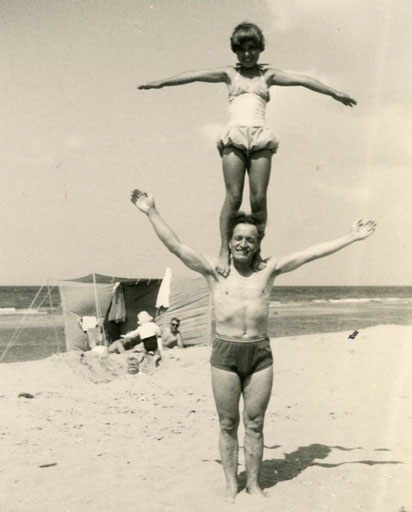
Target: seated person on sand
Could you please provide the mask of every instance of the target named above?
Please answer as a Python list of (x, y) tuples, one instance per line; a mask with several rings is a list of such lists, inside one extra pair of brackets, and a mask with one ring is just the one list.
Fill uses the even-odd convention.
[(372, 221), (359, 221), (354, 223), (350, 232), (342, 237), (307, 248), (282, 257), (271, 257), (266, 260), (266, 267), (260, 271), (255, 268), (254, 262), (260, 250), (262, 236), (257, 218), (240, 212), (233, 218), (227, 234), (231, 256), (228, 276), (224, 277), (217, 273), (214, 263), (187, 245), (183, 244), (159, 214), (152, 196), (139, 190), (133, 190), (131, 199), (138, 209), (146, 215), (157, 235), (169, 251), (175, 255), (190, 269), (204, 276), (210, 288), (214, 304), (216, 323), (216, 335), (213, 341), (211, 360), (212, 387), (220, 425), (220, 454), (226, 481), (226, 499), (233, 502), (238, 492), (238, 429), (240, 420), (239, 401), (243, 397), (243, 407), (245, 465), (247, 478), (246, 489), (250, 495), (265, 496), (258, 480), (263, 456), (263, 429), (266, 410), (271, 395), (273, 372), (273, 360), (268, 330), (270, 296), (275, 278), (283, 273), (292, 271), (311, 261), (333, 254), (347, 246), (368, 237), (374, 232), (376, 224)]
[(184, 348), (183, 338), (179, 329), (180, 324), (180, 320), (175, 317), (170, 320), (170, 325), (162, 329), (161, 342), (162, 348), (167, 349), (171, 349), (175, 347)]
[[(137, 335), (136, 330), (128, 332), (126, 335), (121, 335), (121, 338), (115, 340), (109, 345), (108, 350), (109, 354), (117, 354), (132, 353), (141, 352), (143, 348), (137, 347), (140, 342), (139, 336)], [(133, 344), (130, 348), (130, 345), (133, 341)]]
[(125, 345), (129, 340), (128, 340), (123, 337), (123, 338), (118, 339), (111, 343), (108, 349), (109, 354), (118, 354), (129, 353), (133, 352), (133, 353), (138, 351), (135, 345), (133, 348), (126, 350)]

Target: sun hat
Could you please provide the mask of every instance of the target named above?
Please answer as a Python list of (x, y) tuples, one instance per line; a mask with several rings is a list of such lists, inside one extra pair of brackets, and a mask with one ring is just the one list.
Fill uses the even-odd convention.
[(153, 321), (153, 317), (149, 315), (146, 311), (141, 311), (137, 316), (138, 321), (139, 325), (141, 325), (145, 323)]

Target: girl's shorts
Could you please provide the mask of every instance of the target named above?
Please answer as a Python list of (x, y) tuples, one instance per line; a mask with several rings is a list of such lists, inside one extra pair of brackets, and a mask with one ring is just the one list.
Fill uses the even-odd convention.
[(224, 149), (231, 146), (239, 149), (245, 156), (248, 161), (253, 153), (261, 150), (268, 149), (273, 153), (276, 153), (280, 142), (278, 140), (269, 129), (263, 126), (226, 126), (217, 142), (217, 147), (221, 157)]

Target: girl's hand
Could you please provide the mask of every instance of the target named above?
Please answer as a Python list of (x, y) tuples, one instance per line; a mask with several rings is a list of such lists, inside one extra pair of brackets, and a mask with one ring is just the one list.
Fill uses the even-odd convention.
[(140, 210), (144, 213), (148, 214), (152, 210), (155, 208), (155, 202), (153, 196), (145, 192), (138, 189), (134, 189), (131, 194), (131, 202)]
[(358, 219), (360, 220), (354, 222), (352, 226), (352, 233), (357, 240), (363, 240), (369, 236), (375, 231), (376, 227), (376, 223), (372, 220), (368, 220), (367, 222), (363, 222), (363, 219)]
[(137, 86), (137, 89), (141, 90), (156, 89), (162, 88), (162, 85), (155, 82), (147, 82), (149, 83), (144, 83)]
[(340, 102), (347, 106), (353, 107), (353, 106), (357, 104), (356, 100), (351, 97), (347, 94), (336, 91), (333, 95), (333, 97), (335, 100)]

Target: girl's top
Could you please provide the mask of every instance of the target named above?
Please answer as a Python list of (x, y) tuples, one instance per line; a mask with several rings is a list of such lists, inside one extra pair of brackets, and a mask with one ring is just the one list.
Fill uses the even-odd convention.
[(247, 79), (242, 76), (238, 68), (237, 73), (234, 81), (228, 85), (229, 93), (229, 126), (266, 126), (265, 113), (266, 105), (270, 98), (269, 90), (260, 67), (259, 70), (260, 75), (252, 79)]

